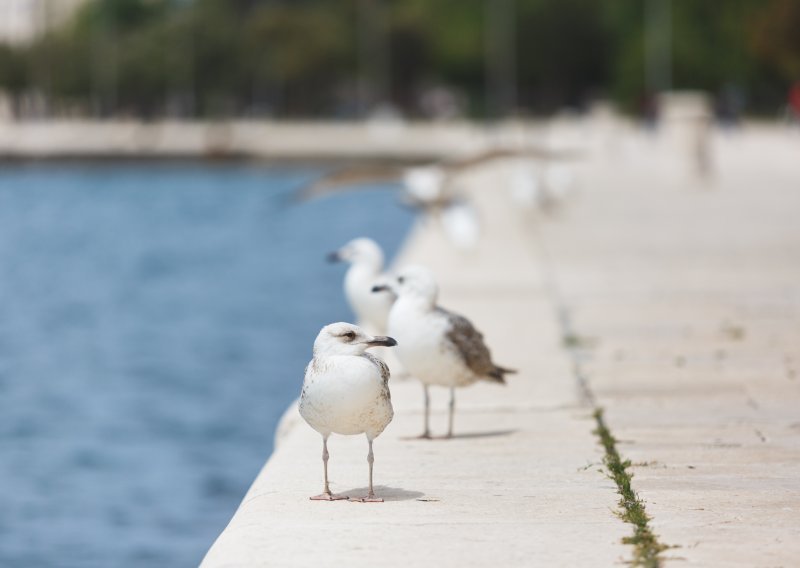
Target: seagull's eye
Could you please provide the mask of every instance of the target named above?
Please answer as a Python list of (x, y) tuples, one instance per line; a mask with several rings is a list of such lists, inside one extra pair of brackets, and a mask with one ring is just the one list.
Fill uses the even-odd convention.
[(402, 277), (398, 277), (398, 283), (403, 284), (405, 280), (405, 278), (401, 276)]
[(356, 333), (353, 331), (349, 331), (341, 335), (346, 338), (347, 338), (348, 341), (352, 341), (356, 337)]

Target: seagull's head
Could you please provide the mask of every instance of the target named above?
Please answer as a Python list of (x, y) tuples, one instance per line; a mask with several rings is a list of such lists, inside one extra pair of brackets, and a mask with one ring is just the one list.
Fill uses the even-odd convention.
[(382, 346), (390, 347), (398, 344), (393, 338), (384, 336), (371, 336), (358, 326), (350, 323), (338, 322), (323, 327), (316, 339), (314, 345), (314, 356), (337, 355), (360, 355), (367, 349), (371, 347)]
[(383, 253), (380, 247), (374, 240), (367, 238), (357, 238), (352, 240), (336, 251), (329, 254), (327, 259), (331, 262), (347, 262), (351, 264), (362, 264), (370, 267), (377, 271), (382, 269), (384, 260)]
[(399, 272), (395, 278), (388, 283), (373, 286), (372, 292), (379, 293), (392, 292), (401, 299), (405, 298), (417, 300), (427, 305), (431, 306), (435, 305), (438, 295), (438, 287), (431, 271), (424, 267), (420, 266), (408, 266)]

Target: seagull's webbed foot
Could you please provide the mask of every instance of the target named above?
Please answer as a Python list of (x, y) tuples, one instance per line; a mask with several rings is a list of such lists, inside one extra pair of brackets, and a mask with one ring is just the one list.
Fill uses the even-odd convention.
[(308, 499), (312, 500), (331, 501), (348, 499), (348, 497), (344, 495), (333, 494), (329, 492), (325, 492), (315, 496), (313, 496)]
[(425, 440), (429, 440), (433, 439), (433, 436), (429, 433), (431, 432), (427, 431), (420, 434), (421, 435), (415, 437), (415, 439)]

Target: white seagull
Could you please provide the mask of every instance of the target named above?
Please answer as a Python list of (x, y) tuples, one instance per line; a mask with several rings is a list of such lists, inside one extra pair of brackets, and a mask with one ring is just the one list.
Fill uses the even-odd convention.
[(368, 238), (357, 238), (349, 242), (338, 250), (329, 254), (328, 259), (332, 262), (346, 261), (351, 265), (345, 276), (344, 283), (344, 292), (348, 302), (360, 325), (364, 326), (371, 332), (382, 334), (386, 332), (389, 311), (394, 301), (394, 296), (389, 294), (381, 295), (371, 293), (372, 287), (383, 283), (389, 278), (383, 274), (384, 256), (380, 246), (374, 241)]
[(497, 160), (512, 158), (547, 159), (559, 159), (563, 156), (569, 157), (571, 153), (566, 151), (558, 152), (545, 148), (527, 146), (521, 149), (496, 147), (465, 157), (413, 165), (405, 165), (394, 163), (372, 163), (351, 166), (328, 172), (317, 179), (297, 189), (294, 194), (294, 200), (303, 201), (327, 195), (335, 191), (358, 188), (367, 188), (393, 182), (400, 182), (403, 189), (401, 196), (402, 203), (419, 210), (440, 221), (444, 234), (455, 247), (464, 250), (474, 249), (481, 235), (481, 224), (474, 205), (456, 191), (454, 181), (461, 175), (469, 170)]
[(517, 163), (511, 173), (509, 188), (512, 199), (519, 205), (527, 209), (539, 208), (544, 214), (554, 214), (566, 201), (575, 190), (577, 186), (574, 165), (563, 161), (555, 161), (539, 165), (528, 161)]
[(543, 147), (526, 146), (521, 148), (496, 147), (465, 157), (412, 165), (405, 165), (388, 162), (380, 163), (358, 164), (327, 172), (319, 178), (297, 189), (294, 194), (294, 199), (302, 201), (323, 196), (335, 191), (365, 187), (372, 187), (389, 182), (401, 182), (404, 190), (403, 198), (407, 204), (427, 210), (440, 210), (449, 206), (453, 198), (453, 182), (456, 177), (469, 170), (497, 160), (513, 158), (556, 160), (577, 156), (576, 152), (564, 150), (558, 151)]
[(480, 225), (472, 204), (452, 188), (451, 180), (462, 168), (471, 167), (472, 162), (458, 162), (460, 163), (434, 164), (404, 167), (396, 164), (372, 164), (330, 172), (314, 182), (298, 190), (296, 194), (297, 199), (304, 200), (349, 188), (360, 187), (369, 187), (376, 184), (400, 182), (402, 186), (401, 203), (440, 221), (445, 234), (452, 244), (461, 249), (470, 249), (474, 247), (480, 233)]
[(483, 380), (505, 384), (504, 375), (517, 372), (499, 366), (494, 363), (481, 333), (464, 317), (448, 311), (437, 306), (438, 287), (431, 273), (425, 268), (412, 266), (404, 269), (391, 284), (372, 287), (374, 292), (394, 291), (398, 297), (389, 315), (389, 332), (398, 339), (397, 355), (404, 368), (423, 383), (424, 389), (425, 414), (423, 438), (430, 438), (429, 419), (429, 385), (450, 387), (449, 419), (448, 437), (452, 437), (456, 387), (468, 386), (479, 380)]
[(322, 494), (312, 497), (312, 500), (330, 500), (347, 499), (345, 496), (332, 494), (329, 487), (327, 466), (329, 457), (327, 440), (331, 433), (346, 435), (365, 434), (369, 445), (367, 460), (369, 465), (369, 491), (366, 497), (351, 500), (366, 502), (383, 502), (381, 498), (376, 497), (373, 490), (373, 441), (393, 419), (393, 410), (388, 383), (390, 375), (388, 367), (378, 358), (366, 352), (367, 348), (378, 346), (394, 347), (397, 343), (393, 338), (367, 335), (361, 328), (352, 324), (339, 322), (324, 326), (315, 340), (312, 359), (307, 366), (299, 405), (299, 411), (304, 420), (323, 437), (324, 490)]

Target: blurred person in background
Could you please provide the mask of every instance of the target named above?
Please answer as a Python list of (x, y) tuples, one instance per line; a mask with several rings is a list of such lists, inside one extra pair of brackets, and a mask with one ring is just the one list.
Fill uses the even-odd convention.
[(789, 91), (788, 97), (787, 112), (788, 118), (791, 123), (798, 125), (800, 125), (800, 80), (794, 82)]

